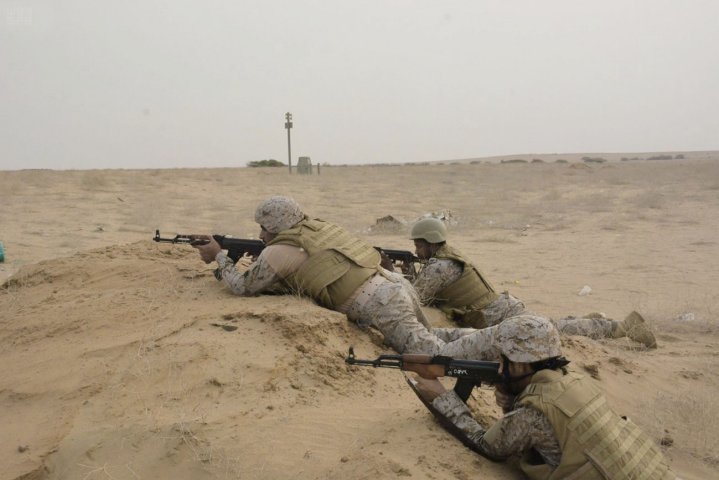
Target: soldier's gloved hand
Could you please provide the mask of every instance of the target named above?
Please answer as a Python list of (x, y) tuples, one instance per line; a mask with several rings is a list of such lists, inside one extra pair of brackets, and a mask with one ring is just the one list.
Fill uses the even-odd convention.
[(207, 264), (208, 264), (215, 260), (216, 255), (221, 251), (220, 245), (214, 239), (211, 235), (192, 235), (191, 238), (193, 240), (191, 244), (194, 248), (198, 249), (201, 259)]
[(499, 387), (495, 387), (495, 399), (498, 406), (502, 409), (504, 413), (508, 413), (508, 412), (513, 410), (516, 396), (511, 394), (504, 391)]
[(414, 377), (415, 383), (415, 387), (425, 401), (432, 402), (437, 397), (446, 392), (445, 388), (438, 379), (427, 379), (420, 376)]

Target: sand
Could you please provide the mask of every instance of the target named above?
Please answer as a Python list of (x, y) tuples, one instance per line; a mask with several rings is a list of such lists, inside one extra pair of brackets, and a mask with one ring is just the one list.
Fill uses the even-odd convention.
[[(5, 261), (0, 268), (0, 345), (0, 479), (250, 479), (341, 478), (522, 479), (515, 461), (496, 464), (474, 454), (440, 428), (409, 390), (400, 371), (350, 368), (342, 362), (351, 344), (360, 357), (370, 358), (387, 351), (379, 334), (361, 331), (338, 313), (319, 308), (307, 299), (289, 296), (234, 297), (213, 276), (191, 247), (152, 243), (155, 228), (164, 233), (224, 233), (246, 238), (258, 238), (252, 215), (257, 201), (271, 194), (293, 195), (309, 214), (340, 224), (378, 246), (412, 250), (405, 227), (377, 227), (376, 219), (389, 215), (409, 222), (431, 210), (451, 213), (450, 242), (473, 258), (499, 290), (508, 290), (532, 309), (553, 317), (599, 311), (614, 319), (638, 309), (655, 329), (660, 348), (648, 351), (626, 339), (596, 341), (579, 337), (563, 337), (563, 346), (574, 368), (597, 377), (615, 411), (632, 418), (662, 447), (674, 470), (685, 480), (719, 478), (719, 361), (717, 352), (719, 301), (719, 162), (708, 153), (680, 160), (585, 163), (457, 164), (402, 166), (325, 167), (319, 176), (289, 176), (285, 169), (229, 169), (34, 171), (0, 172), (0, 240), (5, 244)], [(477, 389), (471, 404), (483, 422), (499, 416), (490, 388)], [(591, 294), (577, 294), (586, 285)]]

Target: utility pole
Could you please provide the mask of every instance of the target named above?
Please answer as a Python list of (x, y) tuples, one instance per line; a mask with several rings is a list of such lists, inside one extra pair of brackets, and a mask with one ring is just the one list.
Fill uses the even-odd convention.
[(291, 146), (290, 131), (293, 125), (292, 120), (292, 115), (289, 111), (285, 115), (286, 122), (285, 123), (285, 128), (287, 131), (288, 153), (288, 157), (289, 173), (292, 174), (292, 167)]

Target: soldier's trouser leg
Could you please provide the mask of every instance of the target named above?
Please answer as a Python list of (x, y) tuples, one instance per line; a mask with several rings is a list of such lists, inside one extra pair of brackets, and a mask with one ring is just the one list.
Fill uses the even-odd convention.
[(486, 307), (482, 309), (482, 315), (488, 327), (501, 323), (504, 319), (525, 313), (526, 309), (524, 303), (520, 300), (514, 297), (507, 292), (503, 292), (497, 299)]
[(453, 328), (434, 328), (430, 331), (434, 334), (439, 338), (446, 342), (452, 342), (458, 339), (463, 336), (471, 334), (478, 330), (471, 328)]
[(379, 286), (366, 303), (355, 312), (348, 313), (348, 318), (356, 322), (361, 326), (373, 326), (382, 332), (386, 343), (399, 353), (421, 353), (436, 355), (445, 342), (432, 333), (418, 319), (415, 304), (410, 290), (401, 282), (386, 282)]
[(398, 279), (403, 285), (410, 297), (412, 302), (414, 311), (417, 318), (419, 322), (423, 324), (428, 330), (432, 330), (432, 326), (424, 312), (421, 307), (421, 302), (418, 295), (416, 291), (412, 285), (404, 276), (398, 275)]
[(560, 332), (564, 334), (585, 336), (593, 339), (612, 338), (613, 331), (616, 327), (616, 322), (606, 318), (579, 318), (570, 316), (554, 321), (555, 325)]
[(499, 360), (499, 352), (494, 345), (497, 326), (493, 326), (479, 330), (475, 330), (468, 334), (464, 335), (453, 341), (444, 344), (439, 350), (439, 354), (458, 359), (497, 361)]

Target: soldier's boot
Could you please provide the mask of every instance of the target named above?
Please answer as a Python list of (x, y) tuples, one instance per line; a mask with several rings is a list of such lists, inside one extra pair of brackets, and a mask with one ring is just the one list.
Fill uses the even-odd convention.
[(613, 338), (620, 338), (626, 336), (632, 340), (642, 344), (648, 348), (652, 349), (657, 348), (657, 342), (655, 337), (643, 317), (637, 311), (633, 311), (622, 321), (617, 323), (617, 325), (613, 332)]

